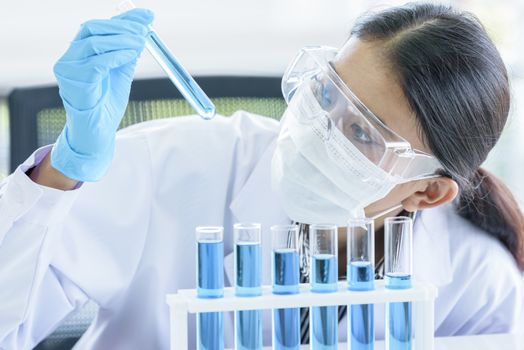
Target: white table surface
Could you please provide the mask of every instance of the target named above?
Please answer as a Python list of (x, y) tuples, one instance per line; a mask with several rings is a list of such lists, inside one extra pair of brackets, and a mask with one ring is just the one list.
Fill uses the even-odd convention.
[[(436, 338), (435, 341), (435, 350), (524, 350), (524, 332), (523, 334), (517, 335), (500, 334), (492, 335), (467, 336)], [(381, 350), (385, 349), (384, 343), (381, 341), (377, 341), (375, 348), (377, 350)], [(346, 344), (339, 344), (339, 350), (347, 350)], [(303, 350), (309, 349), (309, 346), (304, 346)], [(269, 347), (264, 349), (272, 349)]]
[[(457, 350), (461, 349), (468, 350), (470, 349), (475, 350), (524, 350), (524, 333), (523, 334), (515, 335), (502, 334), (490, 335), (468, 336), (456, 337), (436, 338), (435, 345), (435, 350)], [(524, 332), (524, 324), (522, 331)]]

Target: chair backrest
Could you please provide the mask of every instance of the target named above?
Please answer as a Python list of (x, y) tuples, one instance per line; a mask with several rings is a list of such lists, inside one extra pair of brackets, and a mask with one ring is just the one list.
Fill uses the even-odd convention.
[[(57, 86), (49, 87), (27, 88), (13, 90), (8, 99), (10, 120), (10, 168), (11, 172), (36, 149), (41, 146), (55, 142), (64, 125), (66, 116), (59, 96)], [(240, 109), (278, 119), (280, 118), (285, 108), (285, 102), (282, 97), (280, 86), (280, 78), (274, 77), (232, 77), (219, 76), (195, 78), (195, 79), (216, 105), (218, 114), (229, 115)], [(134, 80), (130, 95), (130, 101), (120, 127), (124, 127), (147, 120), (196, 114), (168, 79)]]
[[(58, 87), (47, 87), (16, 89), (9, 95), (10, 135), (10, 166), (11, 172), (38, 147), (55, 142), (64, 125), (66, 116), (58, 91)], [(219, 114), (228, 115), (240, 109), (278, 119), (283, 115), (285, 105), (280, 88), (280, 79), (275, 77), (226, 77), (220, 76), (195, 78), (197, 82), (213, 101)], [(120, 127), (124, 127), (147, 120), (196, 114), (168, 79), (134, 80), (131, 91), (129, 104)], [(83, 309), (69, 316), (56, 331), (37, 347), (38, 350), (48, 350), (69, 349), (83, 333), (96, 315), (98, 308), (93, 302), (89, 302)]]

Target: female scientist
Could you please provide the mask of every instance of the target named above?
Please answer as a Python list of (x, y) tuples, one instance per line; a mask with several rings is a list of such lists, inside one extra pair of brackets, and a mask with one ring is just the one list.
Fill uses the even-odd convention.
[[(0, 185), (0, 349), (29, 349), (53, 331), (64, 318), (92, 299), (100, 307), (96, 319), (78, 343), (77, 349), (167, 349), (169, 342), (166, 294), (195, 286), (195, 226), (204, 224), (225, 226), (225, 273), (231, 283), (232, 223), (258, 221), (267, 229), (271, 224), (332, 222), (344, 227), (347, 219), (358, 214), (376, 218), (379, 230), (384, 216), (417, 211), (414, 233), (414, 278), (435, 284), (440, 289), (436, 305), (436, 336), (510, 332), (523, 322), (524, 219), (510, 191), (491, 174), (480, 167), (501, 134), (508, 115), (510, 96), (506, 69), (492, 41), (474, 16), (440, 5), (410, 4), (360, 17), (349, 38), (340, 50), (322, 47), (303, 49), (287, 70), (282, 85), (288, 107), (280, 123), (244, 112), (206, 122), (198, 117), (157, 120), (136, 125), (116, 133), (127, 104), (134, 69), (153, 18), (148, 10), (136, 9), (109, 20), (87, 21), (54, 69), (67, 115), (66, 125), (55, 144), (39, 149)], [(232, 345), (232, 325), (229, 319), (226, 323), (226, 345)], [(269, 259), (270, 239), (263, 239), (264, 259)], [(383, 324), (377, 323), (377, 336), (383, 335)], [(265, 268), (264, 283), (269, 284), (269, 269)], [(344, 317), (339, 330), (344, 335)]]

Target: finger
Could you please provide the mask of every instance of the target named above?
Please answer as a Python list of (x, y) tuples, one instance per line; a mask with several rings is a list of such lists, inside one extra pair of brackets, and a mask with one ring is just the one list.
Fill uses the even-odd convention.
[(97, 36), (121, 34), (132, 34), (144, 36), (150, 31), (147, 26), (138, 22), (124, 19), (112, 19), (110, 20), (92, 20), (84, 23), (76, 36), (74, 40), (81, 40), (91, 36)]
[(97, 82), (99, 81), (108, 75), (110, 70), (115, 69), (135, 61), (139, 54), (136, 50), (125, 49), (127, 50), (112, 51), (99, 55), (92, 56), (86, 59), (70, 61), (61, 60), (56, 63), (54, 67), (54, 72), (58, 79), (62, 77), (73, 80), (89, 83)]
[(145, 44), (145, 36), (126, 34), (116, 34), (118, 35), (100, 36), (93, 36), (72, 42), (69, 48), (61, 59), (66, 61), (79, 60), (112, 51), (124, 50), (128, 49), (135, 50), (140, 53), (143, 49)]
[(100, 98), (104, 91), (104, 87), (103, 84), (97, 83), (89, 83), (81, 82), (61, 77), (60, 76), (59, 85), (59, 92), (60, 96), (64, 102), (64, 105), (67, 109), (67, 103), (72, 108), (79, 110), (87, 110), (92, 108), (99, 102)]
[(136, 8), (129, 11), (123, 13), (116, 16), (112, 17), (112, 19), (120, 19), (133, 21), (141, 24), (146, 26), (150, 25), (153, 21), (154, 17), (154, 13), (150, 10), (142, 8)]

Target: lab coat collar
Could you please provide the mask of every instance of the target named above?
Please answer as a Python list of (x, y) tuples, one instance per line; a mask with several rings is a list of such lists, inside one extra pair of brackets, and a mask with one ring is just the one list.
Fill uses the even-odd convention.
[[(260, 159), (244, 185), (232, 201), (230, 206), (235, 222), (254, 222), (261, 223), (262, 227), (262, 243), (263, 277), (262, 282), (265, 284), (270, 284), (270, 257), (271, 243), (270, 226), (277, 224), (289, 224), (291, 221), (284, 212), (276, 195), (271, 186), (271, 162), (276, 145), (276, 140), (274, 140), (263, 153)], [(233, 284), (234, 250), (224, 258), (224, 267), (229, 283)]]
[(449, 218), (454, 215), (457, 215), (451, 204), (447, 204), (440, 207), (420, 211), (415, 219), (414, 226), (413, 262), (414, 276), (416, 280), (430, 283), (438, 287), (443, 286), (451, 282), (452, 278), (452, 268), (450, 254), (450, 236)]
[(240, 222), (255, 222), (276, 224), (284, 220), (287, 222), (291, 220), (285, 214), (282, 207), (280, 205), (277, 197), (271, 186), (271, 162), (276, 146), (276, 140), (274, 140), (263, 153), (252, 172), (245, 183), (231, 203), (230, 208), (234, 217)]

